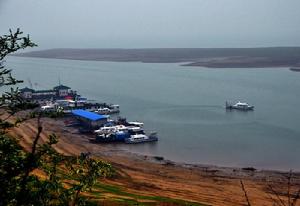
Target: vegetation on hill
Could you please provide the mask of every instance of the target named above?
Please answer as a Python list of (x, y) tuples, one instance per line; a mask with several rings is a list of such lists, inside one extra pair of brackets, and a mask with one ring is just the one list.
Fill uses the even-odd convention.
[[(113, 175), (114, 171), (110, 164), (90, 158), (88, 154), (82, 154), (79, 156), (65, 156), (58, 153), (52, 146), (58, 142), (58, 137), (54, 134), (50, 135), (48, 142), (39, 145), (39, 140), (43, 129), (39, 115), (37, 118), (37, 133), (33, 140), (31, 151), (26, 151), (21, 147), (16, 139), (8, 135), (7, 130), (31, 118), (30, 116), (17, 120), (13, 123), (9, 121), (12, 116), (23, 110), (35, 108), (36, 105), (28, 102), (24, 102), (19, 93), (18, 88), (9, 88), (9, 91), (3, 93), (0, 99), (1, 114), (0, 127), (0, 205), (85, 205), (91, 202), (86, 199), (81, 193), (92, 188), (92, 187), (100, 177), (108, 177)], [(30, 40), (29, 36), (22, 36), (22, 32), (19, 29), (15, 32), (10, 30), (9, 34), (0, 37), (0, 87), (8, 87), (21, 82), (13, 77), (10, 69), (5, 69), (3, 58), (16, 51), (30, 47), (37, 46)]]

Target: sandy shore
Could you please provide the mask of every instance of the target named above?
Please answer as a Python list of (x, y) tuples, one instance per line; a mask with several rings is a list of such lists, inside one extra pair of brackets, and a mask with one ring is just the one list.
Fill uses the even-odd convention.
[[(146, 195), (156, 195), (214, 205), (225, 206), (246, 205), (244, 194), (241, 187), (240, 180), (243, 180), (246, 189), (252, 204), (261, 206), (268, 205), (272, 205), (271, 197), (276, 198), (269, 190), (267, 185), (272, 185), (282, 199), (286, 200), (287, 182), (287, 178), (288, 172), (270, 171), (257, 171), (250, 168), (236, 168), (199, 165), (181, 164), (162, 159), (155, 157), (134, 154), (120, 150), (116, 150), (104, 144), (95, 144), (91, 142), (92, 136), (80, 134), (76, 128), (68, 127), (63, 126), (66, 119), (56, 119), (43, 118), (43, 132), (41, 138), (41, 142), (46, 141), (49, 134), (54, 133), (60, 137), (59, 143), (54, 147), (60, 152), (66, 155), (79, 154), (82, 152), (91, 152), (93, 156), (110, 162), (119, 172), (119, 176), (115, 179), (105, 181), (110, 184), (121, 186), (127, 191), (137, 194)], [(10, 133), (18, 137), (22, 146), (27, 149), (31, 147), (32, 140), (36, 132), (36, 120), (32, 119), (11, 130)], [(292, 191), (300, 189), (300, 173), (293, 174)]]
[(300, 47), (269, 47), (264, 48), (164, 48), (142, 49), (78, 49), (62, 48), (28, 52), (26, 53), (14, 54), (14, 56), (44, 58), (63, 59), (74, 60), (97, 61), (128, 62), (159, 63), (181, 63), (185, 66), (192, 66), (212, 68), (285, 68), (299, 66)]

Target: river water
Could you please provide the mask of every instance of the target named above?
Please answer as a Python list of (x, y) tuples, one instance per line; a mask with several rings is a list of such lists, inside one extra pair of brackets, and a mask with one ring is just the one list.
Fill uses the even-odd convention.
[[(300, 73), (292, 72), (285, 68), (252, 69), (211, 69), (196, 67), (183, 67), (178, 64), (164, 63), (108, 62), (67, 60), (31, 58), (9, 57), (6, 62), (7, 67), (13, 69), (13, 75), (26, 81), (19, 87), (28, 86), (27, 80), (30, 79), (34, 87), (41, 89), (48, 89), (58, 84), (59, 80), (87, 98), (110, 103), (121, 104), (121, 115), (132, 121), (136, 120), (144, 122), (146, 129), (158, 131), (159, 142), (136, 145), (115, 144), (110, 146), (143, 154), (160, 156), (179, 162), (210, 164), (225, 166), (252, 167), (269, 169), (290, 170), (300, 170)], [(226, 100), (234, 102), (238, 100), (245, 101), (255, 106), (255, 110), (251, 112), (227, 111), (224, 108)]]

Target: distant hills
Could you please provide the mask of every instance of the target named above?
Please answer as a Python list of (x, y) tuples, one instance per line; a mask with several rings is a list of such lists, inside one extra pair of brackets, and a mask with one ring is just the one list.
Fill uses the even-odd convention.
[(212, 68), (249, 68), (272, 67), (300, 67), (300, 47), (267, 47), (265, 48), (168, 48), (146, 49), (72, 49), (64, 48), (35, 51), (16, 54), (13, 56), (63, 59), (82, 60), (104, 61), (125, 62), (163, 63), (183, 63), (184, 66), (202, 66)]

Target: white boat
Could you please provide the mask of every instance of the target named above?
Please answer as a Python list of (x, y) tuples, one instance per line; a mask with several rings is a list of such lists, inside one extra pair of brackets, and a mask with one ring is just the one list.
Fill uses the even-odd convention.
[(153, 133), (148, 136), (144, 134), (138, 134), (130, 135), (130, 137), (125, 139), (125, 143), (130, 144), (142, 143), (147, 142), (157, 141), (158, 139), (156, 135), (156, 133)]
[(133, 133), (131, 134), (139, 133), (143, 133), (144, 131), (141, 127), (133, 126), (127, 126), (129, 132)]
[(122, 132), (127, 132), (128, 131), (128, 127), (127, 127), (123, 125), (117, 125), (115, 126), (117, 131)]
[(238, 101), (237, 103), (232, 105), (231, 103), (230, 105), (227, 101), (226, 104), (226, 109), (233, 109), (245, 111), (252, 110), (254, 109), (254, 106), (251, 106), (247, 103)]
[(104, 108), (100, 108), (95, 111), (95, 112), (103, 115), (110, 114), (111, 112), (111, 110), (109, 108), (105, 107)]
[(139, 127), (143, 127), (144, 125), (144, 123), (135, 121), (132, 121), (127, 123), (131, 126)]
[(59, 106), (57, 103), (47, 102), (46, 105), (41, 106), (41, 110), (45, 112), (49, 112), (56, 111), (61, 108)]
[(99, 134), (97, 135), (105, 134), (109, 134), (115, 132), (116, 132), (116, 128), (113, 126), (111, 127), (102, 127), (99, 129), (94, 131), (94, 133)]
[(113, 125), (115, 126), (106, 126), (102, 127), (99, 129), (94, 131), (94, 132), (97, 136), (96, 138), (98, 142), (104, 141), (102, 142), (117, 141), (122, 141), (128, 144), (132, 144), (139, 143), (156, 141), (158, 140), (156, 132), (153, 132), (148, 135), (146, 135), (143, 128), (135, 126)]
[(117, 125), (115, 126), (106, 126), (102, 127), (99, 129), (94, 131), (94, 133), (99, 134), (97, 135), (105, 134), (109, 134), (119, 132), (127, 132), (128, 128), (126, 126), (122, 125)]
[(41, 106), (41, 110), (46, 112), (51, 111), (55, 111), (56, 110), (56, 106), (54, 105), (44, 105), (46, 106)]
[(119, 107), (119, 105), (110, 105), (106, 107), (101, 107), (95, 110), (95, 112), (96, 112), (103, 115), (104, 113), (104, 115), (107, 114), (119, 113), (120, 112)]
[(109, 105), (110, 113), (119, 113), (120, 111), (120, 106), (116, 104), (111, 104), (113, 105)]

